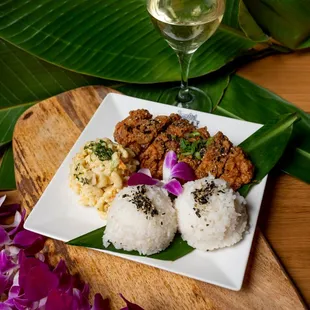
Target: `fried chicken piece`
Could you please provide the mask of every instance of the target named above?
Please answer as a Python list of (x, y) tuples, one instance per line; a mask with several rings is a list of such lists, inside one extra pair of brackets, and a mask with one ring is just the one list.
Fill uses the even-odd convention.
[(149, 168), (153, 177), (161, 179), (162, 177), (162, 171), (165, 154), (168, 150), (172, 150), (176, 152), (180, 144), (175, 140), (169, 134), (165, 133), (160, 133), (150, 146), (142, 153), (139, 158), (140, 162), (142, 168)]
[(134, 142), (126, 146), (127, 147), (131, 149), (134, 153), (135, 154), (140, 154), (141, 150), (141, 145), (140, 145), (136, 142)]
[(134, 128), (138, 125), (141, 121), (150, 119), (153, 117), (152, 116), (147, 110), (143, 109), (137, 109), (139, 110), (131, 111), (129, 112), (129, 116), (115, 126), (114, 137), (115, 141), (121, 144), (126, 147), (135, 142), (136, 140), (135, 136), (133, 133)]
[(218, 132), (215, 136), (210, 138), (210, 135), (206, 127), (198, 129), (187, 120), (182, 118), (177, 114), (172, 114), (168, 116), (161, 115), (154, 118), (147, 110), (142, 109), (131, 111), (129, 116), (121, 122), (116, 125), (114, 136), (116, 141), (126, 147), (128, 147), (138, 156), (142, 168), (146, 168), (150, 169), (152, 176), (161, 180), (162, 176), (163, 163), (165, 155), (169, 150), (175, 151), (179, 155), (179, 160), (188, 163), (195, 172), (197, 178), (201, 178), (205, 177), (210, 173), (217, 178), (222, 178), (226, 180), (235, 191), (241, 186), (250, 182), (253, 176), (254, 171), (254, 167), (243, 151), (240, 147), (234, 147), (230, 141), (222, 132)]
[[(195, 171), (201, 163), (201, 159), (204, 155), (206, 151), (206, 149), (204, 146), (203, 148), (197, 147), (196, 152), (200, 153), (198, 158), (195, 154), (191, 155), (183, 155), (181, 149), (178, 150), (179, 160), (180, 161), (184, 162), (191, 166), (191, 168)], [(185, 140), (191, 143), (199, 142), (203, 142), (199, 145), (205, 145), (206, 142), (210, 136), (209, 132), (208, 132), (206, 127), (202, 127), (202, 128), (197, 129), (193, 132), (184, 135), (184, 140)]]
[(169, 126), (166, 131), (167, 133), (173, 136), (181, 138), (184, 137), (185, 134), (188, 133), (192, 132), (196, 130), (195, 126), (191, 124), (188, 120), (180, 118), (180, 119), (175, 121), (170, 125)]
[(196, 131), (200, 133), (200, 137), (207, 140), (209, 137), (210, 139), (210, 135), (207, 129), (207, 127), (200, 127), (202, 128), (198, 128)]
[[(202, 162), (191, 155), (182, 155), (180, 148), (180, 139), (184, 139), (192, 143), (193, 142), (202, 140), (206, 141), (210, 136), (206, 128), (197, 129), (188, 121), (184, 119), (178, 119), (170, 125), (167, 129), (165, 133), (162, 132), (154, 141), (140, 156), (141, 167), (145, 168), (149, 168), (153, 176), (157, 178), (162, 178), (162, 168), (165, 155), (169, 150), (172, 150), (179, 154), (179, 160), (188, 163), (195, 171)], [(197, 135), (194, 133), (200, 133)]]
[(135, 140), (135, 142), (142, 146), (142, 148), (144, 148), (143, 146), (147, 145), (154, 140), (158, 133), (164, 126), (167, 122), (169, 117), (165, 117), (168, 118), (163, 120), (163, 121), (156, 119), (141, 120), (133, 129), (133, 133)]
[(206, 151), (202, 159), (201, 163), (195, 172), (195, 173), (198, 178), (202, 178), (206, 176), (210, 173), (215, 177), (218, 178), (222, 175), (224, 171), (224, 167), (227, 160), (229, 151), (232, 146), (232, 144), (226, 136), (222, 132), (218, 132), (216, 135), (211, 138), (211, 143), (207, 147)]
[(198, 178), (202, 178), (206, 176), (210, 173), (217, 178), (222, 178), (227, 181), (234, 190), (236, 190), (245, 184), (248, 184), (252, 179), (254, 171), (254, 167), (250, 160), (246, 156), (242, 149), (239, 147), (234, 147), (227, 137), (220, 132), (219, 132), (212, 138), (212, 142), (208, 146), (201, 163), (195, 172), (195, 173)]
[(247, 159), (245, 154), (240, 147), (232, 147), (229, 154), (224, 169), (224, 173), (220, 176), (229, 183), (234, 190), (236, 190), (242, 186), (242, 185), (250, 183), (251, 179), (253, 178), (254, 170), (254, 166), (249, 159)]
[(143, 150), (147, 148), (152, 141), (156, 138), (159, 133), (163, 130), (170, 124), (176, 120), (177, 120), (181, 117), (173, 113), (169, 116), (158, 116), (153, 119), (151, 114), (147, 110), (139, 109), (140, 110), (131, 111), (129, 116), (125, 119), (117, 124), (115, 128), (114, 135), (115, 140), (119, 143), (126, 147), (129, 147), (138, 156)]
[[(169, 125), (176, 121), (177, 121), (181, 119), (181, 116), (177, 114), (173, 113), (169, 115), (169, 123), (166, 124)], [(166, 116), (158, 116), (155, 118), (168, 117)]]
[(201, 162), (201, 161), (195, 158), (191, 155), (186, 156), (180, 155), (179, 160), (180, 161), (187, 163), (194, 171), (197, 169)]
[(171, 114), (169, 118), (174, 120), (168, 127), (165, 132), (161, 132), (152, 143), (148, 147), (144, 152), (142, 152), (139, 158), (140, 162), (142, 168), (146, 168), (150, 169), (152, 176), (156, 178), (162, 178), (162, 173), (163, 163), (166, 152), (172, 150), (178, 153), (179, 145), (179, 138), (183, 138), (186, 133), (189, 133), (195, 130), (195, 128), (188, 120), (182, 119), (179, 115), (175, 114)]

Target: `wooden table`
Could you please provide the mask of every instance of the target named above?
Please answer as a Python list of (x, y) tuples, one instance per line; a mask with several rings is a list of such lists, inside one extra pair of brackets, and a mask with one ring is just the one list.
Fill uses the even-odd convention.
[[(301, 293), (307, 304), (310, 305), (310, 195), (310, 186), (287, 175), (279, 173), (280, 176), (271, 175), (268, 182), (266, 195), (262, 206), (259, 225), (275, 252)], [(272, 91), (286, 99), (305, 111), (310, 112), (310, 50), (287, 55), (279, 55), (271, 56), (249, 64), (239, 70), (240, 75)], [(298, 205), (303, 207), (294, 208), (294, 200), (298, 200)], [(287, 186), (289, 180), (290, 188), (289, 192), (283, 184)], [(277, 176), (277, 183), (273, 182)]]
[[(263, 204), (260, 219), (260, 226), (268, 240), (296, 285), (299, 289), (307, 304), (310, 304), (310, 229), (309, 225), (310, 217), (310, 197), (309, 186), (286, 175), (278, 174), (280, 175), (271, 175), (268, 182), (267, 191)], [(267, 88), (295, 104), (306, 111), (310, 113), (310, 92), (309, 88), (310, 78), (310, 53), (301, 52), (289, 55), (278, 55), (269, 57), (252, 63), (239, 70), (239, 74)], [(19, 201), (18, 192), (11, 192), (8, 198), (12, 201)], [(298, 199), (298, 209), (294, 208), (293, 200)], [(290, 191), (281, 185), (290, 183)], [(277, 177), (277, 183), (273, 182)]]

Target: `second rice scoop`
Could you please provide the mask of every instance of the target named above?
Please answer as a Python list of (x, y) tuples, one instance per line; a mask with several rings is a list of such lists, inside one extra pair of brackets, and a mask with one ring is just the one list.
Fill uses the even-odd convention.
[(153, 186), (140, 185), (127, 187), (120, 191), (114, 200), (108, 211), (107, 224), (103, 238), (103, 244), (106, 248), (111, 242), (115, 248), (130, 251), (135, 250), (144, 255), (151, 255), (159, 252), (167, 248), (173, 239), (177, 230), (177, 219), (176, 212), (172, 205), (171, 201), (166, 190)]
[(233, 191), (224, 180), (209, 176), (209, 177), (186, 183), (183, 192), (175, 201), (175, 205), (178, 215), (179, 230), (182, 235), (183, 240), (187, 241), (190, 246), (203, 251), (212, 250), (230, 246), (238, 242), (242, 239), (247, 227), (247, 216), (245, 199), (236, 192)]

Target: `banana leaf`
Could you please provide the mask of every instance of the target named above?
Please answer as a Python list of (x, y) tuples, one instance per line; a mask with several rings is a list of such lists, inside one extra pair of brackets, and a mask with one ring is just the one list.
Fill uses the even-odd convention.
[[(82, 86), (94, 84), (101, 84), (103, 81), (97, 78), (80, 75), (46, 63), (0, 39), (0, 61), (1, 65), (0, 86), (0, 147), (11, 141), (15, 123), (21, 114), (37, 101), (56, 95), (62, 92)], [(103, 82), (107, 85), (107, 80)]]
[[(0, 87), (6, 86), (15, 97), (8, 95), (6, 100), (2, 97), (0, 103), (0, 107), (7, 107), (12, 101), (12, 106), (22, 102), (23, 96), (28, 100), (43, 99), (50, 95), (44, 90), (47, 89), (53, 95), (59, 92), (94, 82), (95, 84), (103, 83), (106, 85), (108, 81), (98, 79), (85, 76), (81, 77), (77, 74), (71, 72), (51, 65), (42, 61), (3, 41), (0, 41), (0, 52), (4, 57), (6, 63), (11, 65), (3, 67), (6, 70), (12, 69), (18, 77), (22, 77), (22, 81), (28, 83), (26, 88), (15, 78), (5, 74), (0, 74)], [(234, 103), (233, 107), (242, 106), (236, 112), (227, 107), (225, 113), (221, 113), (220, 108), (216, 109), (216, 113), (238, 118), (251, 120), (257, 122), (263, 122), (267, 119), (263, 116), (268, 115), (271, 119), (277, 115), (297, 111), (302, 112), (282, 99), (265, 90), (263, 91), (264, 95), (268, 97), (268, 102), (272, 97), (272, 109), (266, 110), (270, 104), (266, 105), (262, 104), (266, 99), (261, 97), (262, 88), (256, 86), (243, 80), (244, 85), (241, 89), (237, 89), (234, 95), (231, 94), (231, 89), (235, 87), (235, 81), (236, 77), (234, 77), (228, 95)], [(306, 146), (307, 140), (303, 139), (303, 143), (304, 147), (299, 148), (293, 147), (293, 151), (287, 153), (283, 160), (283, 166), (286, 172), (309, 182), (309, 174), (307, 174), (309, 163), (310, 146)], [(222, 97), (229, 82), (229, 70), (222, 70), (202, 78), (191, 80), (190, 83), (203, 89), (208, 91), (212, 99), (215, 107), (217, 106)], [(146, 99), (157, 101), (163, 90), (173, 86), (169, 84), (149, 85), (140, 85), (120, 84), (117, 89), (126, 94)], [(4, 144), (10, 141), (15, 122), (18, 117), (31, 103), (19, 106), (12, 109), (0, 110), (0, 116), (3, 126), (0, 126), (0, 144)], [(37, 76), (40, 77), (32, 83), (28, 82)], [(227, 104), (224, 101), (220, 107), (224, 109)], [(62, 86), (62, 88), (58, 88), (57, 79)], [(279, 109), (278, 113), (270, 113)], [(15, 92), (13, 85), (17, 86)], [(6, 92), (0, 92), (2, 96)], [(243, 103), (247, 103), (246, 109)], [(21, 61), (24, 66), (19, 65)], [(299, 134), (302, 136), (302, 129)], [(50, 83), (51, 79), (55, 83)], [(246, 97), (250, 95), (252, 99)], [(285, 108), (288, 104), (289, 109)], [(262, 117), (257, 119), (260, 114)], [(246, 117), (248, 113), (250, 117)]]
[(257, 24), (253, 17), (250, 14), (243, 1), (241, 0), (231, 0), (226, 2), (226, 11), (223, 19), (223, 23), (232, 27), (239, 31), (244, 33), (249, 38), (254, 41), (259, 42), (265, 42), (269, 39), (267, 35), (265, 35), (261, 28)]
[(248, 37), (254, 41), (259, 42), (266, 42), (270, 39), (269, 38), (258, 25), (254, 19), (249, 13), (248, 9), (247, 8), (242, 0), (240, 0), (239, 5), (239, 11), (238, 20), (239, 26)]
[[(158, 85), (145, 85), (142, 90), (138, 85), (130, 85), (107, 81), (96, 78), (80, 75), (42, 61), (18, 48), (4, 41), (0, 40), (0, 52), (2, 64), (0, 79), (0, 147), (8, 143), (12, 140), (12, 136), (15, 124), (20, 115), (26, 110), (34, 104), (34, 102), (27, 103), (28, 100), (38, 101), (68, 90), (81, 86), (92, 84), (103, 84), (107, 86), (119, 85), (117, 89), (131, 95), (139, 97), (139, 95), (148, 99), (157, 101), (158, 91)], [(212, 98), (218, 102), (229, 82), (229, 76), (226, 74), (220, 74), (216, 73), (201, 85), (208, 89)], [(10, 170), (12, 173), (13, 178), (12, 161), (5, 160), (1, 165), (0, 184), (0, 190), (7, 189), (8, 179), (12, 177), (6, 173)], [(160, 89), (169, 87), (169, 86), (160, 85)], [(13, 180), (10, 184), (16, 184)]]
[(292, 124), (298, 120), (297, 114), (285, 114), (274, 120), (270, 120), (268, 123), (239, 145), (249, 156), (255, 167), (255, 174), (254, 179), (251, 184), (244, 185), (239, 191), (240, 194), (245, 197), (253, 186), (258, 183), (268, 174), (281, 158), (288, 144), (292, 134), (293, 128)]
[(275, 0), (244, 0), (244, 2), (250, 12), (257, 22), (262, 28), (264, 32), (291, 49), (305, 48), (310, 46), (310, 5), (308, 0), (287, 0), (283, 1)]
[[(248, 121), (259, 123), (264, 123), (281, 115), (289, 113), (296, 113), (301, 119), (294, 127), (292, 140), (279, 165), (283, 171), (310, 184), (310, 140), (306, 138), (310, 136), (310, 119), (309, 115), (273, 93), (247, 80), (234, 74), (230, 82), (230, 71), (223, 71), (223, 70), (196, 80), (191, 80), (190, 83), (208, 92), (213, 102), (214, 107), (213, 112), (216, 114)], [(128, 95), (144, 99), (168, 103), (160, 98), (161, 94), (170, 87), (176, 86), (174, 84), (170, 85), (168, 84), (143, 86), (126, 84), (116, 88), (120, 91)]]
[[(7, 144), (12, 140), (12, 136), (15, 124), (20, 115), (26, 110), (34, 104), (34, 101), (38, 101), (60, 93), (69, 90), (82, 86), (94, 84), (102, 84), (102, 80), (97, 78), (85, 76), (68, 71), (64, 69), (47, 63), (25, 52), (0, 39), (0, 61), (1, 65), (0, 84), (0, 148)], [(0, 172), (0, 190), (6, 189), (15, 188), (13, 161), (10, 150), (8, 150), (1, 165)], [(103, 83), (107, 85), (107, 80)]]
[(0, 190), (11, 190), (16, 188), (15, 176), (14, 173), (14, 163), (12, 145), (10, 144), (6, 149), (4, 154), (0, 168)]
[(234, 75), (231, 79), (230, 83), (220, 103), (217, 107), (214, 112), (216, 114), (263, 124), (269, 120), (288, 113), (297, 113), (300, 120), (294, 127), (292, 135), (292, 140), (279, 165), (283, 171), (304, 181), (310, 184), (310, 145), (309, 141), (310, 131), (310, 116), (290, 103), (271, 92), (241, 77)]
[(5, 109), (0, 109), (0, 147), (12, 141), (12, 136), (15, 124), (20, 115), (30, 107), (34, 104), (32, 103), (27, 103), (25, 104), (21, 104), (16, 106), (4, 108)]
[[(281, 157), (286, 147), (292, 131), (292, 125), (298, 118), (296, 114), (287, 114), (269, 122), (245, 140), (241, 145), (254, 161), (257, 173), (255, 182), (257, 183), (266, 175), (267, 175)], [(93, 248), (130, 255), (141, 256), (137, 251), (130, 251), (132, 252), (117, 249), (112, 245), (106, 248), (102, 244), (102, 238), (105, 228), (103, 227), (76, 238), (67, 242), (67, 244), (75, 246), (81, 246)], [(157, 254), (148, 256), (156, 259), (173, 261), (186, 255), (194, 250), (194, 249), (185, 242), (178, 233), (167, 249)], [(246, 196), (253, 184), (248, 185), (250, 186), (245, 186), (240, 189), (240, 193)]]
[[(190, 84), (203, 90), (208, 93), (212, 101), (213, 107), (214, 108), (218, 105), (225, 91), (229, 84), (231, 72), (233, 71), (229, 70), (222, 70), (212, 73), (207, 76), (197, 79), (190, 80)], [(163, 92), (180, 85), (180, 82), (176, 83), (155, 84), (151, 85), (144, 85), (124, 84), (113, 88), (127, 95), (139, 98), (163, 103), (170, 104), (167, 98), (162, 97)], [(204, 111), (203, 106), (199, 111)]]
[[(137, 256), (144, 256), (146, 255), (141, 255), (136, 251), (127, 251), (120, 249), (116, 249), (111, 243), (106, 249), (102, 243), (102, 238), (105, 230), (105, 226), (101, 228), (97, 229), (67, 242), (68, 245), (88, 247), (119, 253)], [(159, 253), (147, 256), (147, 257), (161, 260), (174, 261), (188, 254), (195, 249), (191, 247), (186, 242), (182, 240), (181, 235), (177, 233), (173, 241), (167, 249)]]
[[(150, 21), (146, 8), (145, 0), (130, 0), (126, 1), (102, 0), (86, 1), (82, 0), (60, 1), (34, 0), (30, 1), (16, 0), (9, 0), (0, 4), (0, 36), (11, 43), (40, 58), (57, 65), (77, 72), (112, 80), (141, 83), (147, 83), (175, 81), (180, 79), (179, 67), (175, 53), (155, 30)], [(228, 1), (223, 23), (212, 38), (200, 47), (194, 56), (190, 73), (192, 77), (200, 76), (219, 69), (237, 56), (241, 55), (257, 44), (247, 37), (238, 27), (239, 0)]]
[(97, 78), (80, 75), (50, 64), (41, 60), (0, 39), (0, 62), (1, 66), (0, 85), (0, 109), (13, 107), (17, 105), (33, 102), (45, 99), (65, 91), (87, 85), (102, 84), (102, 80)]
[[(288, 148), (279, 164), (280, 168), (285, 172), (310, 184), (310, 140), (306, 137), (310, 137), (310, 119), (309, 115), (275, 94), (247, 80), (236, 75), (233, 75), (230, 82), (230, 72), (222, 70), (197, 80), (191, 80), (190, 83), (208, 92), (213, 102), (214, 107), (213, 112), (216, 114), (263, 124), (268, 121), (288, 113), (296, 113), (301, 119), (294, 127), (292, 139)], [(120, 91), (128, 95), (144, 99), (168, 103), (160, 98), (162, 93), (169, 88), (175, 86), (175, 84), (170, 85), (168, 84), (143, 86), (126, 84), (116, 88)]]
[(233, 28), (240, 31), (241, 30), (239, 26), (238, 15), (238, 8), (240, 0), (229, 0), (231, 1), (226, 1), (225, 13), (222, 20), (223, 24), (228, 25)]

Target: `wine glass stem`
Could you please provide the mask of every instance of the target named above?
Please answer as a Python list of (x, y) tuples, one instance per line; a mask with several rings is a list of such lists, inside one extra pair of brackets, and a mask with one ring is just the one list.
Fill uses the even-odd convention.
[(178, 98), (177, 99), (182, 103), (186, 103), (190, 101), (191, 101), (192, 97), (189, 91), (188, 84), (188, 77), (190, 65), (193, 53), (187, 53), (183, 51), (176, 51), (180, 65), (181, 75), (181, 85), (180, 90), (178, 94)]

